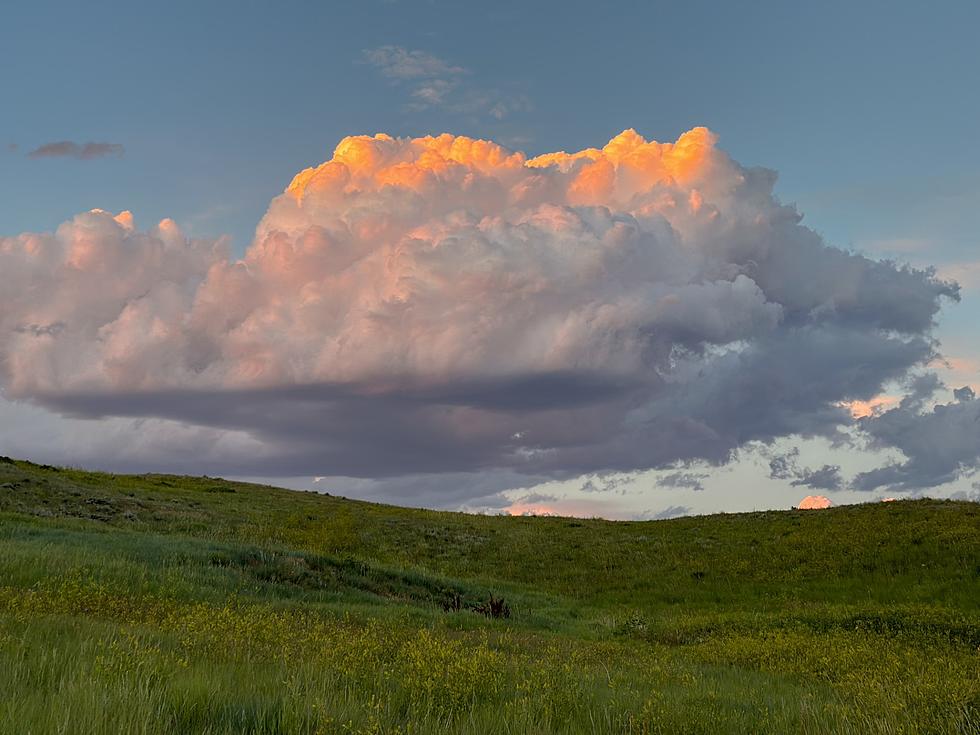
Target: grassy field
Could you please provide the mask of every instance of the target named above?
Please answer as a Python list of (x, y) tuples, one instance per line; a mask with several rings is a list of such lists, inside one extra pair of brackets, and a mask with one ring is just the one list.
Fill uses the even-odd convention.
[(770, 512), (630, 523), (560, 518), (489, 517), (406, 509), (213, 479), (154, 475), (118, 476), (47, 467), (0, 458), (0, 733), (99, 733), (980, 733), (980, 506), (974, 503), (922, 500), (797, 512)]

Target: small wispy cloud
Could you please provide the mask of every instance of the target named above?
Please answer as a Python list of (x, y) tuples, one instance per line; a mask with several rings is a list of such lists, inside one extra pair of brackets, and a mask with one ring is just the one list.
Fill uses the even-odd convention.
[(472, 115), (488, 115), (500, 120), (515, 112), (528, 109), (530, 105), (525, 97), (518, 95), (506, 95), (498, 90), (480, 88), (472, 84), (464, 85), (463, 78), (471, 74), (470, 70), (422, 50), (411, 50), (400, 46), (387, 45), (362, 51), (362, 60), (376, 69), (384, 77), (399, 85), (407, 85), (410, 101), (405, 105), (409, 110), (420, 111), (432, 108), (440, 108), (454, 113)]
[(445, 104), (448, 96), (456, 88), (457, 84), (454, 80), (438, 79), (432, 79), (418, 85), (411, 93), (412, 98), (419, 104), (423, 106), (439, 106)]
[(557, 496), (549, 493), (541, 492), (530, 492), (518, 498), (512, 502), (519, 504), (533, 504), (552, 503), (560, 499)]
[(708, 473), (686, 472), (676, 472), (660, 477), (657, 481), (657, 486), (682, 489), (688, 489), (696, 491), (701, 491), (704, 489), (703, 482), (708, 477)]
[(803, 486), (816, 489), (831, 490), (840, 490), (844, 485), (840, 466), (826, 464), (817, 469), (802, 468), (796, 478), (790, 482), (791, 486)]
[(646, 511), (640, 515), (639, 520), (663, 520), (685, 516), (690, 514), (692, 510), (689, 506), (672, 505), (658, 512)]
[(122, 157), (125, 152), (124, 146), (118, 143), (96, 142), (78, 143), (71, 141), (58, 141), (42, 145), (26, 154), (30, 158), (44, 158), (67, 157), (83, 160), (90, 160), (107, 157)]
[(790, 480), (790, 485), (796, 487), (803, 486), (816, 489), (831, 490), (841, 490), (845, 485), (840, 466), (826, 464), (816, 469), (801, 467), (798, 463), (799, 449), (794, 447), (788, 452), (772, 456), (769, 461), (770, 479)]
[(387, 45), (376, 48), (364, 50), (363, 54), (366, 61), (378, 69), (383, 76), (394, 79), (406, 80), (427, 79), (445, 79), (468, 73), (465, 68), (453, 65), (434, 55), (420, 50), (409, 50), (403, 47), (391, 45)]
[(610, 493), (618, 490), (619, 494), (624, 495), (626, 491), (626, 486), (635, 480), (635, 475), (626, 473), (624, 474), (606, 474), (596, 475), (586, 480), (579, 489), (582, 492), (590, 493), (591, 492)]

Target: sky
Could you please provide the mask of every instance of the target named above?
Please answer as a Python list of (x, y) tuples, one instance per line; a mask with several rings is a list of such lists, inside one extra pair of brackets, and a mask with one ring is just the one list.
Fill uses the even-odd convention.
[(528, 512), (630, 518), (788, 507), (815, 493), (843, 503), (922, 495), (976, 498), (980, 458), (980, 150), (973, 121), (980, 118), (976, 3), (579, 3), (364, 2), (10, 3), (0, 24), (0, 454), (103, 469), (221, 474), (399, 504), (490, 512)]

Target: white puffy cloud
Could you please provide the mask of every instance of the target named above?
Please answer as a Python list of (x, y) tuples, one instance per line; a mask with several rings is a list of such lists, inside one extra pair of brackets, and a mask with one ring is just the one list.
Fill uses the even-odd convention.
[(854, 421), (842, 402), (873, 399), (890, 382), (935, 358), (931, 329), (943, 297), (956, 299), (957, 288), (932, 274), (834, 249), (801, 224), (798, 212), (774, 199), (772, 171), (742, 168), (717, 147), (712, 132), (699, 127), (664, 145), (627, 130), (602, 148), (528, 158), (493, 143), (448, 135), (413, 139), (377, 135), (345, 138), (329, 161), (301, 172), (270, 205), (244, 258), (230, 259), (223, 242), (189, 241), (171, 221), (139, 233), (127, 213), (85, 212), (52, 233), (0, 238), (0, 382), (6, 395), (77, 416), (154, 417), (247, 433), (268, 449), (262, 458), (268, 473), (384, 477), (494, 470), (535, 477), (659, 467), (694, 459), (723, 463), (744, 443), (795, 434), (832, 436)]
[(30, 397), (50, 393), (108, 390), (119, 391), (156, 388), (166, 382), (182, 382), (193, 369), (187, 321), (210, 267), (220, 268), (228, 259), (221, 242), (188, 241), (173, 221), (165, 220), (148, 232), (137, 232), (128, 211), (117, 216), (95, 209), (63, 224), (56, 232), (0, 238), (0, 365), (5, 393), (14, 397)]

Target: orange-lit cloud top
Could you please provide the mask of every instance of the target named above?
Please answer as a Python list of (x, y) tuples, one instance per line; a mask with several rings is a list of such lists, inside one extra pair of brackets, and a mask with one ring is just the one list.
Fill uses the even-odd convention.
[(895, 396), (882, 395), (876, 396), (868, 400), (857, 400), (846, 402), (842, 402), (842, 406), (848, 409), (851, 416), (855, 419), (865, 418), (879, 414), (883, 411), (898, 404), (899, 398)]
[[(697, 127), (672, 144), (650, 143), (629, 129), (600, 149), (527, 158), (491, 142), (449, 135), (411, 139), (385, 135), (345, 137), (325, 164), (301, 172), (269, 208), (243, 261), (230, 261), (221, 246), (188, 242), (174, 223), (166, 220), (145, 235), (134, 231), (131, 214), (113, 216), (98, 210), (81, 215), (52, 235), (28, 235), (3, 242), (10, 270), (23, 274), (18, 282), (59, 292), (50, 303), (23, 300), (7, 320), (18, 334), (9, 345), (7, 388), (14, 395), (74, 388), (236, 387), (410, 376), (422, 380), (573, 369), (632, 373), (640, 368), (646, 347), (638, 332), (685, 325), (699, 342), (726, 344), (774, 328), (782, 313), (750, 279), (725, 273), (690, 283), (695, 264), (677, 247), (679, 238), (705, 227), (746, 183), (742, 170), (715, 147), (712, 133)], [(772, 204), (750, 216), (784, 217)], [(101, 283), (108, 271), (120, 273), (115, 283)]]
[(562, 152), (546, 154), (528, 160), (523, 153), (510, 151), (492, 142), (445, 134), (414, 139), (397, 139), (384, 134), (347, 137), (338, 144), (330, 161), (298, 173), (286, 191), (299, 202), (311, 194), (318, 198), (356, 194), (392, 187), (424, 193), (444, 189), (447, 183), (457, 184), (462, 194), (493, 194), (497, 197), (480, 200), (484, 214), (546, 202), (627, 207), (637, 194), (648, 193), (660, 185), (684, 189), (697, 200), (700, 196), (694, 187), (705, 180), (713, 161), (723, 165), (728, 159), (715, 148), (716, 137), (707, 128), (696, 128), (682, 135), (675, 144), (648, 141), (631, 129), (619, 134), (601, 149), (591, 148), (572, 154)]
[[(353, 136), (340, 141), (329, 161), (303, 171), (271, 202), (244, 257), (232, 259), (224, 242), (191, 240), (169, 219), (142, 233), (128, 213), (86, 212), (52, 232), (0, 238), (0, 383), (5, 394), (80, 414), (157, 415), (242, 429), (295, 449), (302, 436), (308, 455), (334, 460), (350, 474), (376, 471), (379, 454), (403, 470), (503, 467), (526, 473), (640, 468), (696, 457), (723, 463), (743, 443), (799, 433), (829, 435), (852, 420), (844, 404), (873, 400), (886, 384), (934, 357), (930, 333), (942, 297), (956, 297), (955, 287), (923, 272), (830, 248), (772, 193), (776, 176), (769, 170), (742, 167), (717, 147), (714, 133), (697, 127), (671, 143), (657, 143), (628, 129), (600, 148), (528, 157), (491, 142), (446, 134), (432, 137)], [(338, 471), (319, 464), (309, 474)], [(315, 395), (319, 408), (296, 397)]]
[[(706, 128), (700, 127), (683, 134), (676, 143), (661, 143), (646, 140), (632, 129), (627, 130), (617, 136), (601, 149), (588, 149), (572, 154), (562, 152), (541, 155), (527, 162), (527, 166), (538, 168), (555, 166), (564, 171), (573, 173), (568, 189), (568, 201), (578, 204), (601, 204), (619, 202), (625, 205), (638, 193), (648, 191), (659, 185), (677, 185), (690, 188), (705, 179), (714, 156), (716, 136)], [(691, 188), (689, 201), (694, 209), (702, 198), (695, 188)]]

